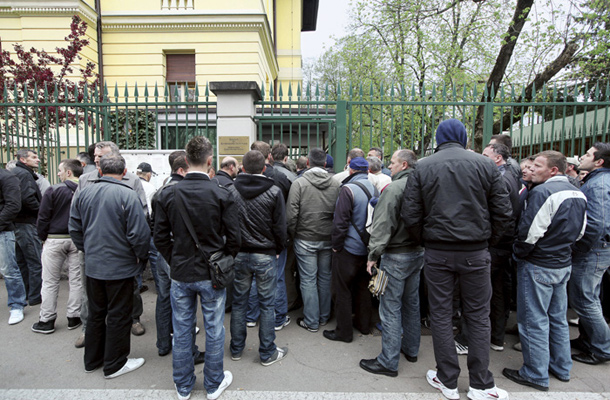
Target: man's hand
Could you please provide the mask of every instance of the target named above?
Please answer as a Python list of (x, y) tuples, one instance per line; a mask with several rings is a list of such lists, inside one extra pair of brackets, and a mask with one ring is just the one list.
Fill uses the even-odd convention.
[(372, 268), (377, 265), (375, 261), (367, 261), (367, 271), (371, 276), (372, 274)]

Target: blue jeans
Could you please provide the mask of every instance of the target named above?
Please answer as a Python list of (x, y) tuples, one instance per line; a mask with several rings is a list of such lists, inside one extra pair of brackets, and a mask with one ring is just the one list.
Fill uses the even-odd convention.
[[(286, 285), (285, 280), (285, 269), (287, 257), (287, 251), (285, 248), (280, 254), (277, 260), (277, 285), (275, 297), (275, 326), (280, 326), (284, 324), (286, 319), (286, 315), (288, 310)], [(259, 318), (260, 312), (258, 302), (257, 288), (255, 279), (253, 279), (250, 292), (246, 318), (248, 322), (256, 322)]]
[(235, 259), (235, 277), (233, 285), (233, 303), (230, 327), (231, 333), (231, 339), (230, 350), (232, 354), (238, 354), (242, 352), (245, 346), (247, 332), (246, 323), (246, 312), (252, 279), (256, 277), (257, 283), (258, 303), (260, 311), (259, 338), (259, 354), (262, 361), (268, 360), (276, 351), (275, 338), (274, 303), (277, 281), (277, 266), (276, 257), (270, 255), (240, 252)]
[(27, 305), (26, 300), (25, 287), (23, 281), (15, 256), (15, 236), (13, 231), (4, 231), (0, 233), (0, 273), (4, 278), (8, 300), (8, 307), (15, 310), (22, 310)]
[(150, 247), (155, 249), (156, 258), (155, 266), (153, 270), (153, 264), (151, 261), (151, 269), (153, 273), (157, 294), (155, 313), (157, 336), (156, 346), (161, 354), (167, 352), (171, 349), (172, 313), (170, 294), (171, 282), (169, 265), (158, 251), (153, 246), (152, 240)]
[(424, 264), (424, 250), (398, 254), (384, 253), (381, 258), (381, 269), (388, 274), (388, 283), (385, 293), (381, 296), (379, 310), (382, 326), (382, 352), (376, 359), (385, 367), (393, 371), (397, 371), (399, 362), (401, 348), (407, 355), (415, 357), (419, 352), (421, 328), (420, 323), (419, 290), (420, 272)]
[(600, 300), (600, 287), (604, 275), (610, 265), (610, 245), (608, 247), (593, 249), (588, 254), (580, 254), (573, 256), (571, 277), (569, 283), (569, 301), (571, 306), (578, 315), (580, 320), (579, 322), (580, 338), (593, 354), (602, 359), (610, 359), (610, 329), (604, 318)]
[(26, 223), (15, 223), (15, 229), (16, 257), (26, 290), (29, 304), (41, 303), (42, 271), (41, 257), (42, 247), (35, 225)]
[(531, 382), (545, 387), (549, 386), (549, 370), (563, 379), (569, 379), (572, 365), (569, 332), (566, 315), (567, 309), (567, 283), (570, 277), (571, 266), (560, 268), (547, 268), (535, 265), (524, 260), (517, 260), (517, 318), (522, 348), (524, 363), (519, 372), (522, 377)]
[(206, 337), (205, 344), (206, 348), (204, 368), (204, 387), (209, 394), (215, 392), (224, 378), (223, 365), (225, 335), (224, 320), (225, 290), (214, 290), (211, 281), (207, 280), (187, 283), (172, 280), (171, 287), (171, 302), (173, 314), (174, 343), (173, 352), (173, 378), (179, 393), (184, 396), (188, 395), (193, 389), (195, 381), (193, 349), (195, 341), (195, 332), (197, 297), (200, 298)]
[(304, 305), (303, 311), (305, 324), (311, 328), (318, 329), (320, 321), (323, 323), (329, 320), (331, 305), (331, 281), (332, 259), (332, 245), (330, 241), (309, 241), (294, 239), (294, 248), (300, 279), (300, 285), (301, 293)]

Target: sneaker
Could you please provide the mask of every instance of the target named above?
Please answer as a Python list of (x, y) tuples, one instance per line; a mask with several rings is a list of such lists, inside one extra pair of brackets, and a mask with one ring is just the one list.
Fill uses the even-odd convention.
[(252, 328), (256, 327), (257, 323), (256, 321), (250, 321), (245, 323), (248, 328)]
[(233, 361), (237, 361), (241, 360), (243, 352), (237, 352), (239, 353), (231, 354), (231, 358)]
[(85, 335), (86, 334), (82, 333), (75, 342), (74, 346), (77, 348), (83, 348), (85, 345)]
[(44, 322), (40, 321), (34, 324), (31, 328), (32, 331), (38, 333), (46, 334), (50, 334), (54, 332), (55, 330), (54, 326), (55, 320), (49, 320), (51, 321)]
[(288, 348), (286, 347), (283, 348), (277, 347), (275, 354), (271, 356), (268, 360), (264, 361), (261, 360), (261, 364), (264, 366), (269, 366), (285, 358), (288, 352)]
[(457, 354), (460, 355), (468, 355), (468, 346), (463, 345), (457, 341), (454, 340), (456, 348)]
[(522, 352), (522, 347), (521, 342), (518, 342), (513, 345), (513, 349), (517, 351)]
[(307, 325), (304, 320), (304, 318), (298, 318), (297, 321), (297, 325), (307, 330), (307, 331), (315, 333), (318, 332), (318, 328), (312, 328)]
[(504, 350), (504, 348), (503, 346), (499, 346), (492, 343), (490, 343), (490, 348), (495, 351), (497, 351), (499, 352)]
[(447, 388), (437, 377), (437, 372), (433, 370), (428, 370), (427, 375), (426, 373), (426, 378), (429, 384), (433, 387), (439, 390), (447, 399), (454, 400), (459, 400), (460, 396), (457, 387), (454, 389)]
[(134, 371), (142, 366), (145, 362), (145, 358), (130, 358), (121, 369), (114, 373), (110, 375), (103, 376), (107, 379), (112, 379), (128, 373)]
[(224, 371), (224, 378), (220, 384), (215, 392), (211, 393), (208, 392), (207, 397), (208, 400), (215, 400), (219, 398), (220, 396), (224, 391), (224, 390), (228, 388), (232, 382), (233, 378), (232, 373), (229, 371)]
[(196, 326), (195, 329), (195, 333), (196, 335), (199, 334), (200, 330), (200, 328)]
[(579, 319), (577, 316), (576, 318), (568, 319), (568, 324), (571, 326), (579, 326)]
[(182, 395), (179, 391), (176, 385), (175, 385), (177, 396), (179, 400), (189, 400), (191, 396), (191, 393), (189, 393), (186, 395)]
[(140, 336), (144, 334), (145, 333), (145, 329), (143, 325), (142, 325), (140, 321), (137, 321), (132, 324), (132, 326), (131, 333), (136, 336)]
[(477, 389), (470, 387), (468, 392), (467, 397), (472, 400), (508, 400), (509, 398), (508, 394), (505, 390), (497, 388), (495, 385), (493, 388), (483, 390)]
[(328, 322), (329, 321), (320, 321), (319, 324), (319, 326), (326, 326)]
[(291, 320), (290, 316), (286, 316), (284, 323), (280, 325), (275, 327), (275, 331), (279, 331), (290, 324)]
[(24, 317), (24, 314), (22, 309), (14, 309), (10, 310), (10, 316), (8, 322), (9, 325), (13, 325), (17, 324), (22, 321), (23, 321)]
[(82, 321), (80, 317), (68, 317), (68, 329), (71, 330), (75, 329), (80, 326), (82, 325)]

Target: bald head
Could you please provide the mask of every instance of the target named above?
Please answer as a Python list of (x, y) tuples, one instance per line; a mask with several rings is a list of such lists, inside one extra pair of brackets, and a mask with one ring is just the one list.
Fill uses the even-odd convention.
[(236, 177), (237, 173), (237, 166), (238, 164), (236, 159), (232, 157), (228, 156), (224, 158), (223, 159), (220, 165), (220, 169), (225, 172), (230, 176), (233, 178)]

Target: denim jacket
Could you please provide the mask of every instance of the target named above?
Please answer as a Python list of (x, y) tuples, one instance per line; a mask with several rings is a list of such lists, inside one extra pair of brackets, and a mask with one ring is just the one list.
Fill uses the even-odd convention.
[(582, 238), (574, 246), (575, 253), (586, 253), (594, 248), (598, 248), (605, 247), (606, 243), (610, 243), (610, 168), (600, 168), (589, 173), (585, 178), (583, 186), (581, 188), (587, 199), (587, 224), (585, 232)]

